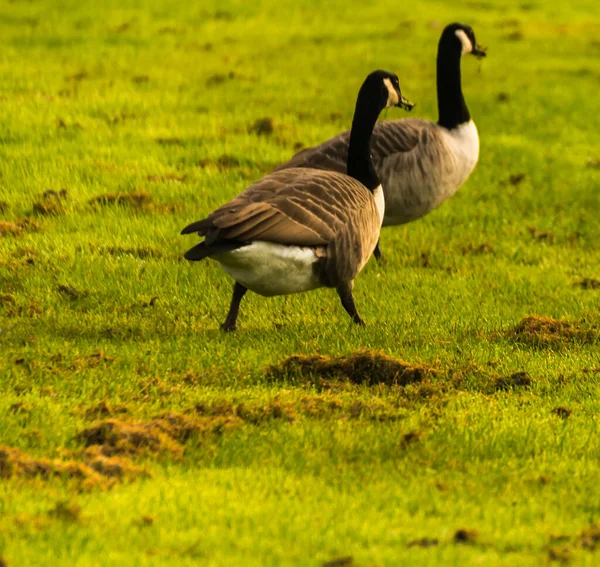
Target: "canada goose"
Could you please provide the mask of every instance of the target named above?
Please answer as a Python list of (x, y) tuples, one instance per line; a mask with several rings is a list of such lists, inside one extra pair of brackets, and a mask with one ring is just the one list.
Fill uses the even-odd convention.
[[(438, 45), (437, 62), (437, 91), (439, 119), (437, 123), (420, 119), (406, 119), (380, 122), (375, 127), (372, 140), (373, 162), (383, 185), (385, 200), (384, 226), (404, 224), (426, 215), (454, 194), (474, 170), (479, 156), (479, 140), (477, 130), (467, 108), (461, 89), (460, 56), (469, 53), (479, 57), (485, 56), (485, 49), (477, 44), (473, 30), (467, 25), (455, 23), (447, 26), (443, 31)], [(306, 167), (345, 172), (349, 145), (350, 133), (347, 131), (315, 147), (304, 150), (274, 170), (278, 171), (294, 167)], [(382, 256), (377, 244), (375, 255), (378, 259)]]
[(207, 217), (184, 228), (182, 234), (196, 233), (206, 238), (186, 253), (185, 258), (194, 262), (209, 256), (220, 262), (223, 268), (235, 281), (229, 312), (221, 328), (227, 331), (235, 330), (240, 302), (248, 289), (264, 296), (283, 295), (302, 292), (322, 287), (335, 287), (345, 309), (356, 324), (364, 324), (356, 309), (352, 293), (352, 283), (371, 255), (377, 243), (384, 212), (384, 200), (381, 185), (370, 157), (371, 134), (379, 114), (384, 108), (399, 106), (409, 110), (414, 106), (403, 98), (396, 75), (383, 71), (375, 71), (366, 78), (358, 94), (349, 143), (349, 157), (348, 174), (305, 168), (293, 168), (272, 173), (256, 182), (228, 203), (217, 209)]

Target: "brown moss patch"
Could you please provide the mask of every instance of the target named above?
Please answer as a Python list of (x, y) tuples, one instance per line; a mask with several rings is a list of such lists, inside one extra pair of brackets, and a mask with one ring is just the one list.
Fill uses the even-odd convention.
[(208, 416), (234, 417), (251, 424), (258, 424), (274, 420), (280, 420), (291, 422), (297, 418), (295, 403), (283, 403), (278, 400), (272, 400), (263, 405), (254, 405), (242, 403), (236, 404), (229, 402), (218, 402), (208, 405), (200, 403), (193, 407), (194, 412), (199, 415)]
[(133, 192), (131, 193), (112, 193), (100, 195), (89, 199), (88, 203), (94, 207), (118, 206), (125, 207), (129, 207), (137, 209), (147, 209), (152, 203), (152, 199), (151, 195), (145, 192)]
[(74, 301), (86, 295), (86, 293), (79, 290), (72, 286), (68, 284), (61, 284), (57, 286), (57, 291), (64, 297), (72, 301)]
[(551, 243), (555, 241), (555, 234), (550, 231), (541, 231), (536, 228), (532, 226), (528, 226), (527, 229), (533, 239), (537, 241), (543, 241)]
[(16, 221), (0, 221), (0, 236), (16, 236), (20, 235), (25, 232), (30, 232), (39, 230), (39, 225), (35, 222), (28, 219), (21, 219)]
[(496, 391), (510, 390), (519, 388), (523, 388), (527, 389), (531, 387), (533, 381), (526, 372), (517, 372), (507, 376), (497, 378), (493, 383), (493, 389)]
[(128, 408), (122, 405), (113, 405), (105, 400), (103, 400), (98, 403), (86, 408), (83, 413), (84, 417), (88, 419), (94, 419), (123, 414), (129, 412)]
[(219, 435), (238, 426), (242, 422), (238, 418), (230, 416), (218, 416), (201, 418), (172, 413), (143, 422), (123, 421), (115, 419), (107, 419), (81, 431), (75, 438), (87, 447), (95, 447), (98, 452), (104, 456), (153, 454), (158, 455), (165, 454), (178, 458), (183, 456), (185, 449), (182, 443), (192, 438), (199, 439)]
[(553, 408), (551, 412), (552, 414), (557, 416), (563, 419), (567, 419), (572, 414), (572, 410), (571, 409), (564, 406), (558, 406), (554, 408)]
[(322, 565), (325, 567), (350, 567), (354, 565), (354, 558), (351, 556), (344, 556), (325, 561)]
[(583, 278), (583, 279), (576, 283), (575, 285), (583, 289), (600, 289), (600, 280), (599, 280), (595, 278)]
[(146, 192), (139, 191), (128, 193), (112, 193), (99, 195), (88, 200), (88, 204), (92, 207), (96, 209), (113, 206), (127, 208), (141, 212), (166, 213), (172, 213), (176, 211), (179, 206), (175, 203), (155, 203), (151, 195)]
[(249, 128), (249, 132), (261, 136), (270, 135), (274, 132), (275, 128), (274, 122), (272, 118), (268, 117), (264, 117), (256, 120)]
[(591, 524), (583, 530), (582, 530), (578, 536), (578, 544), (582, 547), (590, 551), (594, 551), (600, 548), (600, 522), (596, 522)]
[(407, 547), (418, 547), (427, 548), (435, 546), (439, 544), (439, 540), (435, 538), (424, 537), (419, 539), (411, 541), (407, 543)]
[(598, 338), (598, 331), (590, 328), (584, 328), (580, 325), (568, 322), (564, 320), (558, 320), (551, 318), (536, 316), (530, 316), (521, 320), (514, 328), (509, 330), (506, 334), (508, 338), (516, 342), (537, 346), (559, 345), (560, 343), (577, 342), (587, 343), (596, 341)]
[(567, 546), (550, 546), (548, 550), (548, 560), (551, 562), (559, 562), (563, 564), (566, 564), (570, 562), (572, 558), (572, 554), (570, 548)]
[(14, 305), (16, 302), (15, 296), (9, 293), (0, 293), (0, 307), (4, 305)]
[(81, 514), (82, 510), (80, 506), (74, 503), (67, 501), (58, 501), (53, 509), (49, 510), (48, 515), (50, 517), (64, 522), (71, 523), (78, 522), (81, 518)]
[(477, 245), (471, 243), (462, 247), (462, 255), (480, 255), (493, 254), (495, 251), (492, 245), (488, 243), (484, 243)]
[(151, 182), (158, 182), (167, 183), (165, 182), (180, 183), (185, 182), (189, 176), (173, 173), (168, 173), (163, 175), (148, 175), (147, 180)]
[(453, 537), (454, 543), (461, 544), (471, 544), (476, 542), (478, 538), (478, 532), (475, 530), (463, 528), (459, 528), (455, 533)]
[(31, 213), (34, 215), (47, 216), (58, 216), (66, 213), (66, 208), (64, 202), (67, 196), (66, 188), (59, 191), (50, 190), (46, 191), (42, 194), (41, 199), (33, 204)]
[(15, 477), (26, 478), (40, 477), (46, 479), (54, 477), (59, 477), (78, 480), (85, 487), (106, 486), (105, 481), (101, 475), (84, 463), (75, 461), (62, 461), (58, 459), (34, 458), (13, 447), (5, 446), (0, 446), (0, 478), (6, 479)]
[(118, 480), (133, 479), (142, 476), (148, 476), (148, 471), (144, 468), (133, 465), (128, 459), (116, 456), (112, 457), (107, 457), (101, 454), (91, 457), (92, 453), (88, 450), (85, 455), (90, 459), (87, 463), (89, 467), (104, 477), (118, 479)]
[(420, 365), (412, 365), (375, 351), (360, 351), (349, 355), (336, 357), (295, 355), (288, 358), (281, 364), (268, 369), (267, 374), (270, 378), (278, 380), (294, 378), (311, 382), (318, 382), (336, 380), (346, 380), (352, 383), (370, 385), (383, 384), (404, 386), (416, 382), (420, 382), (435, 373), (434, 369)]

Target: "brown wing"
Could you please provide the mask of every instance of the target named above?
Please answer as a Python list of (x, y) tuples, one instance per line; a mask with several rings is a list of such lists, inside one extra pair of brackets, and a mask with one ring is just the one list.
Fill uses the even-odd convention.
[(292, 168), (270, 174), (255, 183), (231, 201), (215, 211), (205, 219), (184, 229), (184, 233), (196, 232), (206, 236), (207, 245), (217, 241), (232, 240), (244, 242), (259, 240), (303, 246), (325, 245), (333, 241), (338, 233), (343, 230), (354, 213), (372, 205), (372, 195), (365, 187), (353, 178), (335, 172)]
[[(376, 167), (385, 159), (395, 154), (410, 152), (418, 145), (421, 131), (429, 122), (418, 119), (404, 119), (398, 120), (378, 122), (374, 130), (371, 143), (371, 151), (374, 163)], [(275, 171), (284, 170), (293, 167), (304, 167), (335, 171), (346, 174), (347, 168), (347, 160), (350, 132), (347, 131), (317, 146), (303, 150), (297, 154), (290, 160), (277, 167)]]

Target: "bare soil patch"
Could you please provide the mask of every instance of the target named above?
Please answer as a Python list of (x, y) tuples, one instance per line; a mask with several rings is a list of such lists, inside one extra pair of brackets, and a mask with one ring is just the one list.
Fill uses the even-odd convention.
[(410, 384), (420, 382), (436, 373), (434, 369), (426, 366), (409, 364), (376, 351), (360, 351), (348, 355), (332, 357), (318, 355), (312, 356), (294, 355), (283, 361), (280, 365), (270, 367), (267, 373), (269, 377), (276, 380), (293, 379), (298, 379), (311, 382), (338, 380), (348, 381), (355, 384), (363, 384), (370, 385), (383, 384), (404, 386)]
[(158, 455), (168, 455), (180, 459), (186, 450), (182, 443), (192, 438), (198, 439), (217, 436), (240, 425), (242, 420), (232, 416), (197, 417), (171, 413), (144, 422), (124, 421), (112, 418), (101, 421), (82, 431), (75, 438), (87, 447), (93, 447), (96, 454), (111, 457), (118, 455), (124, 455), (135, 456), (147, 454)]
[(587, 343), (596, 341), (600, 335), (596, 329), (586, 328), (579, 324), (571, 323), (567, 321), (533, 315), (523, 319), (513, 328), (507, 331), (506, 336), (511, 340), (515, 342), (538, 346), (546, 346), (557, 345), (561, 343), (569, 343), (578, 342)]

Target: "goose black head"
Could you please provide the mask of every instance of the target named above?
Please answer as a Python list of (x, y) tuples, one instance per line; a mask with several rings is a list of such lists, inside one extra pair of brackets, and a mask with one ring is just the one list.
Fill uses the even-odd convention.
[(395, 74), (386, 71), (378, 70), (369, 74), (362, 86), (361, 91), (366, 92), (379, 94), (380, 107), (382, 109), (396, 106), (409, 111), (415, 106), (402, 95), (398, 78)]
[(447, 45), (448, 49), (457, 49), (461, 55), (467, 54), (471, 54), (481, 58), (486, 56), (486, 49), (477, 43), (473, 30), (470, 26), (458, 23), (454, 23), (447, 26), (442, 33), (440, 44)]

